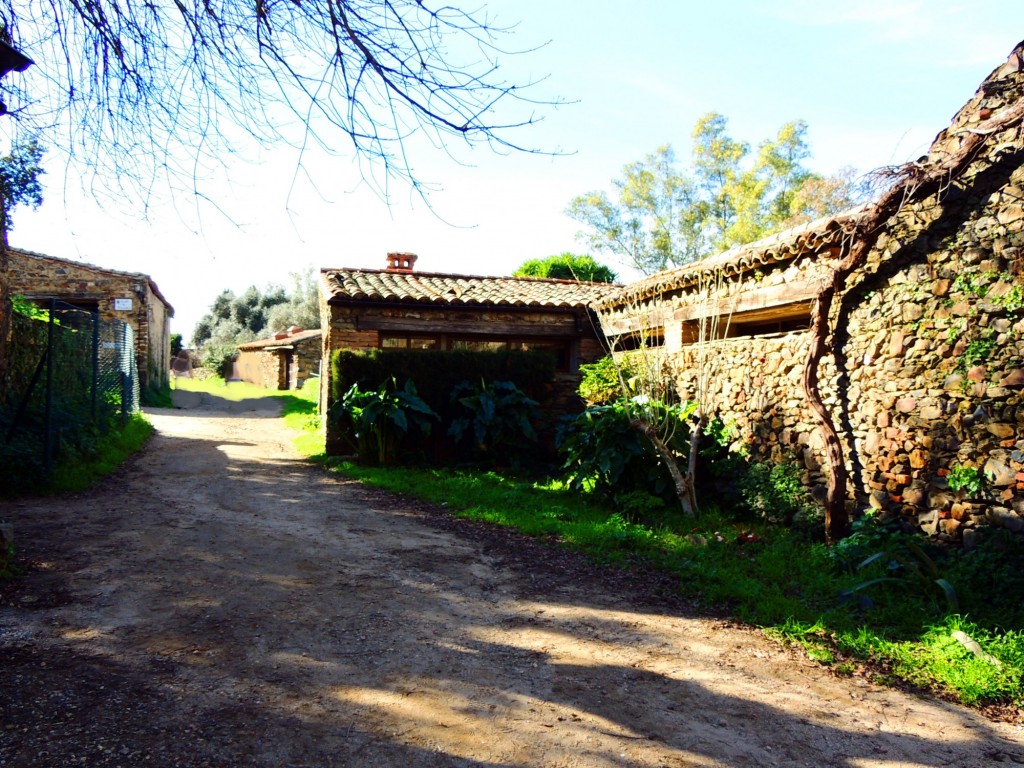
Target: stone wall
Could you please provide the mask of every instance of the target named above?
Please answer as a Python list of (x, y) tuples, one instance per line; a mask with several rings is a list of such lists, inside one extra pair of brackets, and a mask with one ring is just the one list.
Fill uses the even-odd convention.
[[(820, 377), (825, 402), (842, 434), (850, 476), (849, 501), (855, 511), (871, 508), (940, 538), (971, 540), (979, 526), (997, 526), (1024, 534), (1024, 138), (1019, 124), (997, 134), (986, 130), (986, 122), (1002, 108), (1024, 99), (1024, 72), (1009, 63), (997, 70), (934, 143), (929, 158), (934, 162), (956, 151), (967, 131), (989, 136), (965, 173), (929, 199), (907, 206), (891, 218), (864, 266), (843, 287), (831, 319), (835, 354), (822, 361)], [(676, 383), (683, 397), (697, 393), (696, 371), (711, 373), (704, 396), (710, 410), (735, 425), (753, 460), (798, 460), (805, 469), (805, 480), (818, 498), (824, 497), (825, 456), (801, 386), (809, 339), (807, 332), (687, 345), (686, 328), (705, 305), (742, 306), (745, 292), (766, 296), (835, 258), (835, 248), (818, 248), (766, 267), (742, 266), (723, 285), (678, 287), (608, 313), (610, 326), (624, 332), (639, 322), (665, 329), (665, 350), (676, 360)], [(956, 487), (963, 478), (983, 478), (981, 490)]]
[(260, 349), (247, 350), (243, 349), (239, 353), (236, 363), (238, 374), (242, 381), (269, 389), (283, 389), (285, 384), (282, 358), (283, 352)]
[(295, 343), (291, 361), (291, 371), (288, 378), (292, 388), (299, 389), (315, 374), (319, 373), (321, 368), (321, 341), (319, 336), (300, 340)]
[[(8, 254), (10, 289), (13, 294), (34, 298), (53, 298), (71, 303), (94, 303), (102, 321), (117, 320), (128, 323), (135, 331), (140, 385), (144, 388), (151, 383), (166, 384), (169, 376), (170, 349), (169, 326), (170, 309), (153, 291), (148, 277), (144, 275), (112, 271), (51, 257), (11, 249)], [(115, 309), (115, 299), (132, 299), (131, 310)]]

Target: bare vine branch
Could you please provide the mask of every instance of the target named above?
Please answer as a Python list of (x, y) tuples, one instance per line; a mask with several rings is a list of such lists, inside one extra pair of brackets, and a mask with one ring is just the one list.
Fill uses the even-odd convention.
[(854, 271), (863, 266), (890, 219), (908, 205), (933, 195), (942, 195), (965, 171), (976, 158), (990, 137), (1021, 123), (1024, 118), (1024, 101), (1020, 101), (986, 117), (984, 130), (966, 130), (961, 133), (960, 144), (956, 151), (938, 158), (906, 164), (891, 174), (894, 183), (873, 204), (867, 207), (844, 243), (845, 255), (826, 284), (818, 292), (812, 310), (811, 343), (804, 371), (804, 388), (807, 399), (821, 427), (830, 468), (828, 494), (826, 504), (826, 535), (831, 542), (848, 534), (849, 520), (845, 505), (848, 477), (842, 443), (836, 426), (822, 399), (817, 369), (823, 357), (832, 351), (830, 344), (831, 331), (829, 318), (835, 298), (841, 293)]

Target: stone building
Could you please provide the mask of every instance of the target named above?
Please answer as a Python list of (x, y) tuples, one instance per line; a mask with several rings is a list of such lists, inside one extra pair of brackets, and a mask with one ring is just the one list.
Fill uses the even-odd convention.
[(37, 301), (54, 299), (100, 315), (101, 320), (121, 320), (135, 329), (137, 360), (141, 387), (167, 385), (170, 366), (170, 320), (175, 312), (153, 280), (145, 274), (118, 271), (11, 247), (8, 251), (8, 273), (10, 294)]
[(237, 370), (241, 380), (268, 388), (281, 390), (300, 389), (310, 377), (320, 375), (322, 329), (303, 330), (293, 327), (272, 337), (238, 345)]
[[(849, 474), (849, 507), (900, 516), (929, 533), (969, 539), (978, 526), (993, 525), (1024, 533), (1024, 137), (1019, 119), (1003, 130), (990, 129), (997, 116), (1019, 108), (1024, 100), (1024, 68), (1018, 55), (996, 70), (932, 145), (925, 164), (952, 157), (970, 133), (986, 137), (965, 171), (932, 196), (901, 208), (887, 223), (864, 264), (840, 288), (831, 319), (833, 352), (821, 360), (820, 377), (825, 404), (840, 431)], [(753, 461), (798, 462), (810, 487), (823, 496), (827, 458), (803, 390), (812, 301), (850, 248), (856, 225), (868, 212), (858, 208), (636, 283), (595, 305), (610, 343), (626, 349), (639, 337), (653, 341), (673, 360), (677, 388), (684, 396), (701, 397), (721, 419), (734, 424)], [(718, 330), (712, 339), (707, 318), (718, 318)], [(702, 389), (697, 373), (710, 373)]]
[[(330, 358), (335, 349), (399, 349), (547, 349), (556, 356), (556, 397), (572, 396), (579, 382), (579, 363), (592, 362), (606, 353), (588, 305), (618, 287), (614, 285), (547, 279), (436, 274), (415, 271), (415, 254), (389, 253), (387, 269), (322, 269), (320, 279), (323, 333), (322, 409), (330, 408)], [(329, 425), (328, 446), (333, 445)]]

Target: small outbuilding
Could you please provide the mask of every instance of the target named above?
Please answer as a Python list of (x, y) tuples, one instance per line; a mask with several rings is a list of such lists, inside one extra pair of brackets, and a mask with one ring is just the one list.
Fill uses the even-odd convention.
[(153, 280), (146, 274), (114, 270), (11, 247), (8, 251), (8, 267), (9, 289), (12, 295), (38, 302), (54, 299), (77, 308), (98, 314), (102, 321), (118, 320), (126, 323), (134, 329), (140, 387), (167, 385), (170, 367), (170, 320), (175, 312)]
[(573, 394), (579, 382), (579, 364), (596, 361), (606, 353), (603, 341), (589, 305), (620, 287), (610, 284), (545, 279), (429, 273), (415, 271), (417, 255), (409, 253), (388, 253), (386, 269), (322, 269), (320, 279), (323, 356), (321, 402), (324, 411), (331, 405), (330, 359), (336, 350), (449, 350), (546, 349), (556, 357), (556, 389)]
[(300, 389), (309, 378), (319, 374), (321, 355), (321, 329), (305, 330), (294, 326), (271, 337), (239, 345), (239, 356), (236, 362), (238, 374), (243, 381), (268, 388), (281, 390)]

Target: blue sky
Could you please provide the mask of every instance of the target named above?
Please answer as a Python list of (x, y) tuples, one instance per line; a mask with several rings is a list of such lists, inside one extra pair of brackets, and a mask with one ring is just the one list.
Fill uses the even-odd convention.
[(566, 105), (540, 112), (544, 120), (515, 137), (524, 144), (565, 153), (560, 155), (496, 155), (484, 150), (453, 149), (457, 161), (429, 146), (414, 146), (413, 164), (420, 176), (438, 186), (427, 205), (397, 186), (388, 206), (360, 180), (358, 165), (349, 159), (306, 154), (301, 171), (293, 149), (255, 150), (228, 163), (224, 173), (204, 181), (204, 190), (218, 205), (160, 194), (146, 216), (130, 200), (99, 205), (81, 192), (55, 152), (47, 161), (46, 201), (38, 211), (17, 211), (11, 245), (112, 268), (149, 273), (177, 310), (172, 329), (187, 335), (220, 290), (289, 283), (289, 273), (309, 267), (383, 267), (386, 251), (415, 251), (423, 271), (506, 275), (525, 260), (582, 248), (574, 238), (580, 227), (562, 213), (572, 196), (607, 187), (623, 166), (665, 143), (673, 144), (680, 159), (688, 157), (690, 130), (700, 115), (715, 110), (728, 116), (732, 136), (756, 144), (791, 119), (807, 121), (814, 169), (829, 174), (846, 165), (864, 171), (918, 157), (982, 81), (1024, 37), (1024, 3), (1019, 0), (814, 2), (800, 0), (693, 2), (634, 0), (627, 12), (618, 0), (495, 0), (485, 5), (498, 21), (517, 25), (510, 45), (523, 48), (549, 43), (538, 51), (506, 61), (509, 79), (546, 76), (535, 95), (566, 100)]

